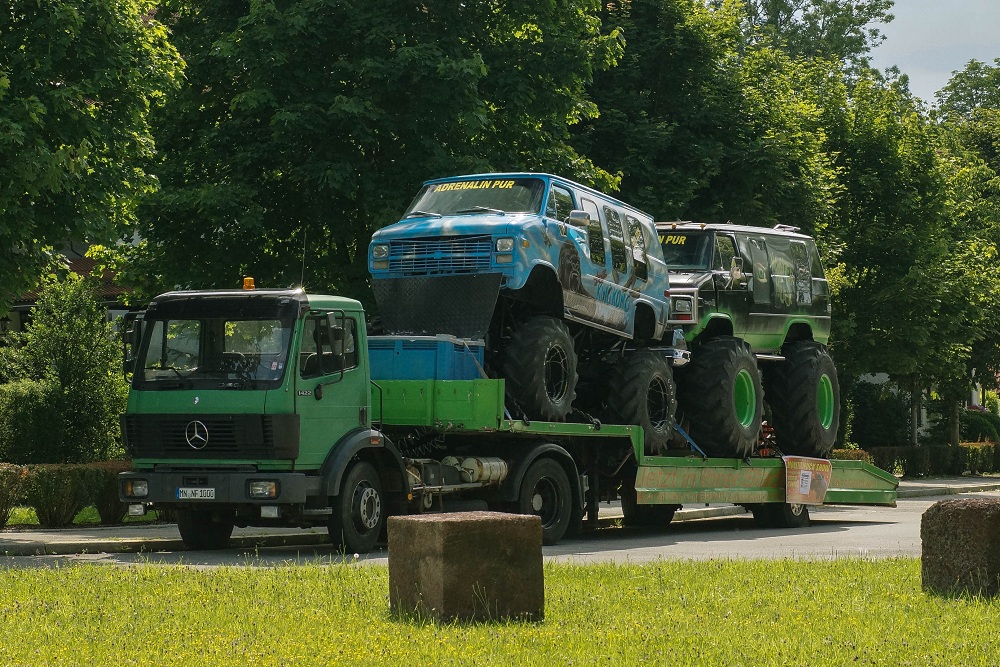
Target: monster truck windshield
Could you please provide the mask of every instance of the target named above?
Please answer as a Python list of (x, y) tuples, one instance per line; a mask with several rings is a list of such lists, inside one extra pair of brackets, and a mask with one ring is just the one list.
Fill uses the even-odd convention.
[(711, 270), (714, 246), (712, 232), (688, 232), (677, 230), (660, 230), (658, 236), (664, 253), (665, 263), (670, 270)]
[(539, 214), (544, 191), (544, 182), (537, 178), (510, 178), (506, 179), (472, 179), (424, 185), (402, 217), (435, 217), (460, 215), (519, 213)]

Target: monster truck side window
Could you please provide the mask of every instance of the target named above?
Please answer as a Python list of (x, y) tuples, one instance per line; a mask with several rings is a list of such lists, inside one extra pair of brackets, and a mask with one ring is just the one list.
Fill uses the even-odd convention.
[(796, 301), (797, 305), (810, 305), (812, 301), (812, 273), (805, 243), (800, 241), (790, 241), (789, 253), (793, 267), (793, 274), (795, 287)]
[(753, 280), (751, 281), (754, 304), (769, 304), (771, 300), (771, 289), (770, 272), (767, 251), (763, 239), (758, 237), (750, 237), (749, 244), (751, 255)]
[(570, 191), (558, 185), (552, 185), (549, 196), (546, 209), (546, 217), (561, 221), (565, 221), (568, 217), (571, 210), (573, 210), (573, 199)]
[(625, 249), (625, 241), (624, 232), (618, 211), (605, 205), (604, 212), (607, 220), (608, 234), (610, 241), (612, 257), (612, 266), (618, 273), (623, 275), (628, 272), (628, 266), (627, 257)]
[(775, 307), (786, 309), (794, 305), (796, 297), (796, 292), (794, 274), (794, 267), (790, 254), (790, 244), (787, 237), (767, 237), (765, 241), (770, 262), (771, 284), (772, 295)]
[(737, 256), (733, 239), (728, 236), (718, 235), (716, 239), (715, 269), (723, 271), (731, 271), (736, 264), (735, 259)]
[(590, 221), (588, 227), (588, 240), (590, 249), (591, 261), (598, 266), (604, 266), (606, 260), (605, 253), (604, 233), (602, 228), (600, 216), (597, 205), (592, 201), (588, 199), (581, 199), (581, 203), (582, 209), (590, 215)]
[(628, 226), (629, 236), (634, 267), (635, 267), (634, 274), (637, 279), (642, 280), (647, 280), (648, 276), (648, 259), (646, 247), (647, 242), (644, 236), (642, 226), (639, 220), (632, 216), (626, 215), (625, 219)]

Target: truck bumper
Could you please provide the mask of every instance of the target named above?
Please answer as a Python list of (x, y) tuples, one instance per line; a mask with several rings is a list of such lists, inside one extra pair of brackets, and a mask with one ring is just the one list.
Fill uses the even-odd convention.
[[(118, 482), (120, 499), (127, 503), (180, 504), (192, 505), (249, 505), (303, 504), (309, 496), (319, 495), (320, 487), (319, 477), (306, 475), (302, 473), (233, 471), (218, 472), (202, 471), (195, 472), (187, 471), (168, 472), (154, 471), (134, 471), (120, 473)], [(273, 483), (274, 495), (266, 496), (251, 496), (251, 487), (254, 482)], [(143, 495), (141, 482), (145, 482), (145, 495)]]

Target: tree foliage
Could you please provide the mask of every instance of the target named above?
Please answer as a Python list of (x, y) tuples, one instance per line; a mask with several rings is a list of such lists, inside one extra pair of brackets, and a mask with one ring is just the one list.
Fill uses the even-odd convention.
[(153, 0), (54, 0), (45, 2), (14, 0), (0, 11), (0, 311), (5, 311), (11, 300), (34, 281), (52, 247), (67, 241), (114, 240), (134, 223), (135, 198), (153, 188), (155, 180), (144, 167), (154, 151), (147, 120), (150, 108), (171, 85), (180, 64), (163, 25), (156, 20)]

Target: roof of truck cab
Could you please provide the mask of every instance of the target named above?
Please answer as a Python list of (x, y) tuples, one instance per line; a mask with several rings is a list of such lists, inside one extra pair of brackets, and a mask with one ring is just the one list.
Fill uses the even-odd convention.
[(771, 228), (725, 223), (698, 223), (684, 221), (686, 222), (654, 222), (656, 230), (697, 231), (708, 230), (747, 233), (768, 236), (780, 236), (803, 239), (812, 239), (808, 235), (785, 228)]
[(347, 297), (318, 294), (308, 294), (301, 288), (293, 289), (257, 289), (247, 290), (241, 289), (219, 290), (183, 290), (173, 291), (158, 295), (152, 300), (150, 305), (196, 299), (232, 298), (288, 300), (298, 302), (301, 308), (317, 308), (330, 309), (361, 310), (363, 305), (358, 301)]

